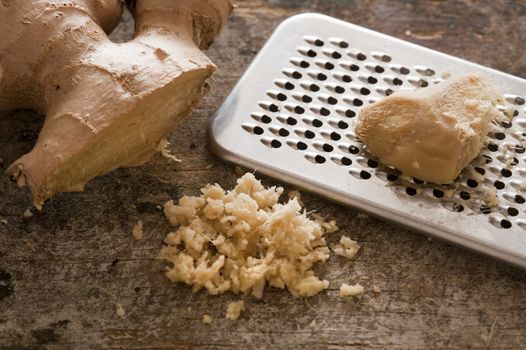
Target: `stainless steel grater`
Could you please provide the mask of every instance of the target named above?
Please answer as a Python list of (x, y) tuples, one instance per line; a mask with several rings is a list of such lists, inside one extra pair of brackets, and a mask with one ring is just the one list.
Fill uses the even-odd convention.
[[(526, 111), (525, 104), (526, 80), (494, 70), (326, 16), (315, 14), (303, 14), (288, 19), (279, 26), (221, 107), (210, 126), (209, 134), (211, 149), (222, 158), (328, 198), (400, 224), (422, 233), (472, 249), (526, 269)], [(499, 107), (503, 112), (513, 116), (512, 123), (504, 122), (492, 131), (482, 152), (452, 185), (434, 185), (401, 175), (397, 170), (384, 166), (368, 154), (353, 132), (355, 118), (363, 106), (376, 101), (398, 90), (415, 90), (439, 82), (448, 76), (478, 71), (491, 79), (505, 95), (508, 105)]]

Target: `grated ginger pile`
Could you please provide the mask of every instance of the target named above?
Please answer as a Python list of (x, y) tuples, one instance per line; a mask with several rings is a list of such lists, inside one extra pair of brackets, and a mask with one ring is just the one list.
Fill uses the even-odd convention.
[[(317, 262), (326, 262), (330, 253), (323, 234), (337, 230), (334, 220), (327, 224), (319, 219), (311, 220), (303, 210), (296, 197), (292, 198), (284, 205), (277, 202), (283, 191), (281, 187), (264, 188), (254, 175), (248, 173), (238, 179), (236, 188), (227, 192), (218, 185), (208, 185), (201, 189), (202, 195), (198, 197), (183, 196), (177, 205), (172, 201), (165, 202), (164, 213), (173, 226), (179, 226), (177, 230), (168, 234), (165, 240), (166, 246), (162, 249), (160, 257), (173, 264), (166, 273), (167, 277), (174, 282), (183, 282), (193, 286), (194, 292), (204, 288), (211, 294), (218, 294), (228, 291), (236, 293), (250, 293), (259, 299), (262, 295), (266, 284), (278, 288), (287, 288), (295, 297), (305, 297), (314, 295), (329, 287), (329, 281), (318, 278), (312, 269)], [(352, 247), (341, 247), (345, 249), (358, 249), (353, 243)]]

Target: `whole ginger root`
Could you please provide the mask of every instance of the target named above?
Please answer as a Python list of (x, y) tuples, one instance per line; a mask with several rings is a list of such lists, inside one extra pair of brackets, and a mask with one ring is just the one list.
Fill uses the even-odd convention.
[(121, 167), (137, 166), (148, 160), (156, 150), (158, 145), (190, 112), (208, 90), (207, 79), (216, 67), (200, 50), (211, 44), (233, 8), (228, 0), (128, 0), (127, 4), (136, 21), (134, 39), (127, 43), (119, 44), (111, 42), (107, 35), (118, 25), (124, 5), (121, 0), (1, 0), (0, 6), (0, 107), (3, 111), (24, 108), (32, 109), (47, 116), (44, 125), (32, 151), (14, 162), (8, 169), (20, 186), (28, 186), (33, 195), (34, 205), (40, 209), (45, 200), (59, 192), (82, 191), (86, 183), (93, 178)]

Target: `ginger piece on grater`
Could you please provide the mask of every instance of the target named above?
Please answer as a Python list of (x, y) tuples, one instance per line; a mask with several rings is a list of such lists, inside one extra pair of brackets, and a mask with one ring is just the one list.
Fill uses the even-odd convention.
[(497, 105), (504, 105), (504, 97), (491, 86), (487, 80), (477, 75), (464, 75), (421, 90), (398, 92), (382, 100), (365, 107), (361, 112), (356, 124), (356, 134), (365, 144), (369, 152), (377, 157), (386, 165), (396, 168), (405, 174), (422, 180), (442, 184), (452, 183), (464, 168), (477, 156), (484, 144), (487, 135), (490, 130), (492, 122), (503, 118), (504, 114), (497, 109)]

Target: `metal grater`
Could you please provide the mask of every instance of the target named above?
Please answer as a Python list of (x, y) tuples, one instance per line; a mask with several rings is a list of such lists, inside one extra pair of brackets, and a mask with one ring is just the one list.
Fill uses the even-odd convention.
[[(525, 102), (526, 80), (522, 79), (329, 17), (316, 14), (303, 14), (288, 19), (279, 26), (219, 110), (210, 127), (210, 145), (214, 152), (225, 159), (294, 185), (298, 187), (397, 223), (419, 232), (469, 248), (526, 269), (526, 113)], [(415, 90), (441, 81), (449, 75), (463, 74), (477, 71), (492, 79), (505, 94), (508, 105), (499, 107), (504, 113), (513, 115), (512, 123), (504, 122), (491, 132), (481, 153), (452, 185), (433, 185), (402, 175), (397, 170), (384, 166), (368, 153), (353, 132), (356, 117), (363, 106), (376, 101), (398, 90)]]

